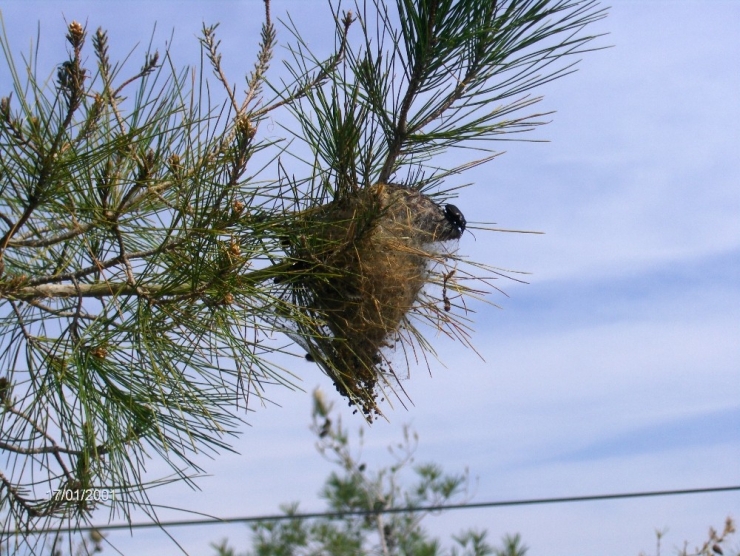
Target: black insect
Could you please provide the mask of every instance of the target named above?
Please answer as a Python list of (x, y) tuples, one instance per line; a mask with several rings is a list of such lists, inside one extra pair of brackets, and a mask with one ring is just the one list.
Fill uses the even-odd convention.
[(454, 204), (445, 204), (444, 213), (446, 220), (458, 231), (457, 237), (461, 237), (466, 228), (466, 221), (464, 216), (460, 210)]

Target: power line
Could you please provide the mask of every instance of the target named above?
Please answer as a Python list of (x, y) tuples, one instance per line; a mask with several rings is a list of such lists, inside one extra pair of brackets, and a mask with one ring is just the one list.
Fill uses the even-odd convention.
[(318, 512), (294, 514), (283, 514), (243, 517), (198, 519), (125, 524), (113, 524), (96, 526), (90, 525), (75, 527), (42, 529), (31, 531), (16, 531), (16, 534), (37, 534), (90, 531), (90, 530), (105, 531), (125, 529), (162, 528), (168, 527), (206, 525), (274, 521), (301, 520), (318, 518), (341, 519), (350, 516), (373, 516), (381, 514), (409, 513), (481, 508), (533, 505), (623, 499), (736, 491), (740, 491), (740, 485), (732, 486), (656, 491), (650, 491), (548, 498), (542, 498), (484, 502), (382, 509), (377, 511), (371, 510), (350, 510), (342, 512)]

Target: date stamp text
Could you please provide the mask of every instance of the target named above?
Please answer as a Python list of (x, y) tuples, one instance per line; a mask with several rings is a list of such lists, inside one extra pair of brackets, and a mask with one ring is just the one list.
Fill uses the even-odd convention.
[(91, 488), (85, 489), (63, 489), (51, 491), (47, 491), (47, 497), (51, 500), (55, 501), (78, 502), (100, 502), (115, 501), (115, 490), (109, 489)]

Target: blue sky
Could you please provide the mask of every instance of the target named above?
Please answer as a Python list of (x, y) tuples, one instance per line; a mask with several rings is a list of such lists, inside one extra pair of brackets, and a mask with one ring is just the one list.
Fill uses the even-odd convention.
[[(455, 202), (469, 221), (496, 221), (501, 227), (545, 231), (543, 236), (477, 233), (477, 240), (466, 234), (460, 243), (460, 253), (492, 265), (530, 272), (528, 285), (501, 282), (509, 297), (491, 296), (501, 309), (477, 304), (474, 342), (484, 359), (440, 338), (433, 341), (445, 365), (414, 369), (405, 386), (415, 406), (389, 412), (390, 423), (378, 422), (366, 433), (365, 460), (386, 462), (385, 446), (400, 438), (402, 424), (411, 423), (421, 438), (416, 461), (436, 461), (453, 473), (467, 467), (478, 480), (474, 501), (561, 496), (740, 484), (740, 73), (737, 63), (740, 58), (740, 2), (617, 2), (596, 29), (611, 33), (600, 42), (615, 47), (585, 56), (577, 73), (543, 87), (541, 110), (556, 110), (551, 123), (532, 134), (550, 143), (500, 143), (506, 154), (458, 178), (454, 184), (473, 182)], [(467, 526), (488, 528), (493, 538), (519, 531), (534, 555), (637, 554), (654, 548), (654, 530), (669, 527), (663, 548), (701, 542), (710, 524), (718, 528), (728, 514), (740, 517), (740, 493), (449, 512), (428, 522), (442, 538)], [(277, 404), (256, 409), (236, 446), (240, 454), (200, 461), (212, 476), (199, 481), (200, 493), (178, 485), (153, 493), (156, 502), (226, 517), (274, 513), (279, 503), (300, 500), (305, 511), (324, 508), (316, 495), (330, 467), (315, 452), (309, 430), (310, 394), (274, 389), (268, 393)], [(219, 22), (226, 71), (235, 79), (253, 66), (262, 2), (58, 2), (4, 3), (3, 18), (16, 51), (26, 48), (41, 21), (43, 61), (52, 72), (55, 52), (63, 45), (64, 17), (109, 29), (111, 44), (121, 52), (140, 42), (146, 44), (157, 21), (156, 44), (162, 45), (175, 28), (174, 50), (181, 64), (198, 62), (197, 34), (202, 22)], [(289, 10), (311, 46), (321, 53), (329, 48), (325, 2), (272, 0), (275, 18)], [(171, 529), (172, 535), (193, 554), (208, 554), (208, 543), (226, 536), (243, 548), (247, 533), (242, 525)], [(125, 554), (175, 553), (170, 541), (160, 532), (111, 533), (110, 540)], [(327, 393), (334, 389), (313, 364), (291, 362), (308, 392), (319, 384)], [(183, 519), (185, 514), (163, 511), (162, 518)], [(344, 417), (356, 429), (361, 423), (349, 414)], [(279, 27), (278, 40), (288, 41), (288, 32)]]

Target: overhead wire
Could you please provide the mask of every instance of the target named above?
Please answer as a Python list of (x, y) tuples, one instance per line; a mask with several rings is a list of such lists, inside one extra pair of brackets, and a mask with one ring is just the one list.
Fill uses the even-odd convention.
[(140, 523), (130, 523), (99, 525), (86, 525), (62, 528), (49, 528), (15, 532), (19, 534), (41, 534), (92, 531), (106, 531), (126, 529), (161, 528), (183, 526), (212, 525), (219, 524), (289, 521), (324, 518), (325, 519), (340, 519), (352, 516), (372, 516), (387, 514), (445, 511), (453, 510), (565, 503), (681, 495), (688, 495), (736, 491), (740, 491), (740, 485), (731, 486), (670, 490), (648, 491), (561, 497), (521, 499), (499, 501), (475, 502), (380, 509), (376, 510), (354, 510), (327, 512), (317, 512), (224, 518), (212, 517), (204, 519), (177, 520)]

